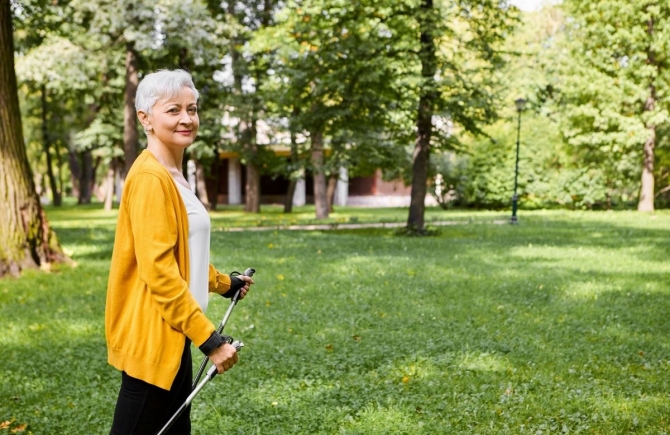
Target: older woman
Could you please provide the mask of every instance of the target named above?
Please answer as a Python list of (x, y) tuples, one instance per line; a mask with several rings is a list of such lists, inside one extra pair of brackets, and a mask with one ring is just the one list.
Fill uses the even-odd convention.
[[(244, 297), (253, 281), (247, 276), (232, 277), (220, 273), (209, 263), (210, 221), (205, 209), (190, 189), (181, 171), (184, 151), (195, 139), (199, 124), (197, 108), (198, 93), (188, 72), (178, 70), (158, 72), (145, 76), (139, 85), (136, 97), (136, 111), (147, 135), (148, 146), (135, 161), (127, 176), (120, 206), (107, 292), (105, 327), (109, 363), (123, 372), (111, 434), (155, 434), (191, 393), (192, 369), (190, 346), (191, 341), (216, 365), (219, 373), (229, 370), (238, 360), (236, 352), (216, 331), (215, 327), (205, 315), (209, 291), (227, 296), (242, 285), (240, 298)], [(190, 418), (188, 410), (171, 428), (169, 434), (190, 434)]]

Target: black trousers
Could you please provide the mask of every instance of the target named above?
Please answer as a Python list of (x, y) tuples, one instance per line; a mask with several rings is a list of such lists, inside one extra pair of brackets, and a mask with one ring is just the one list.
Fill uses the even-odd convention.
[[(180, 368), (171, 388), (167, 391), (138, 379), (134, 378), (123, 372), (121, 386), (116, 406), (110, 435), (155, 435), (185, 401), (192, 391), (191, 387), (192, 379), (192, 362), (190, 348), (190, 340), (187, 339), (181, 359)], [(191, 435), (190, 405), (173, 424), (167, 434), (172, 435)]]

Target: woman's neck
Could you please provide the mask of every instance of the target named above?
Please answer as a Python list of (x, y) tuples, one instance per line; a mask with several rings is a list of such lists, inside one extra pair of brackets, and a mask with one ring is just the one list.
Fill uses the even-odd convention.
[(176, 170), (181, 173), (183, 160), (183, 150), (173, 150), (166, 147), (149, 139), (147, 148), (162, 165), (171, 172)]
[(150, 139), (146, 150), (152, 153), (159, 163), (167, 169), (175, 182), (185, 187), (190, 188), (190, 187), (182, 172), (183, 150), (174, 151)]

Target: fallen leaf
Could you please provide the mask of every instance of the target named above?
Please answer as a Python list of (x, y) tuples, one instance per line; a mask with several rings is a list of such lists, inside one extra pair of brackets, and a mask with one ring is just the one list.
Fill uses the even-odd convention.
[(21, 424), (11, 430), (12, 433), (16, 433), (25, 431), (27, 427), (27, 424)]
[(1, 423), (0, 424), (0, 429), (8, 429), (12, 422), (12, 421), (7, 420), (9, 421), (5, 421)]
[(408, 383), (410, 379), (410, 376), (405, 376), (402, 378), (402, 382), (404, 383)]

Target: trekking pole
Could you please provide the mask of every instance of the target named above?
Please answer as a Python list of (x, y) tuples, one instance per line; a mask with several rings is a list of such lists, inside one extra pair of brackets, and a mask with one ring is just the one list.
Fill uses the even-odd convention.
[[(237, 303), (241, 290), (241, 288), (236, 291), (226, 312), (217, 330), (218, 333), (221, 334), (231, 314), (234, 307)], [(209, 357), (205, 356), (194, 379), (192, 386), (192, 389), (195, 389), (202, 375), (207, 364), (208, 358)], [(244, 276), (252, 277), (255, 273), (255, 269), (251, 268), (245, 269)]]
[[(205, 377), (202, 381), (192, 392), (181, 406), (170, 419), (156, 435), (162, 435), (168, 431), (168, 430), (176, 420), (191, 403), (197, 394), (203, 389), (205, 385), (215, 377), (218, 373), (217, 367), (214, 364), (208, 371)], [(239, 341), (234, 341), (231, 345), (238, 351), (245, 345)]]

